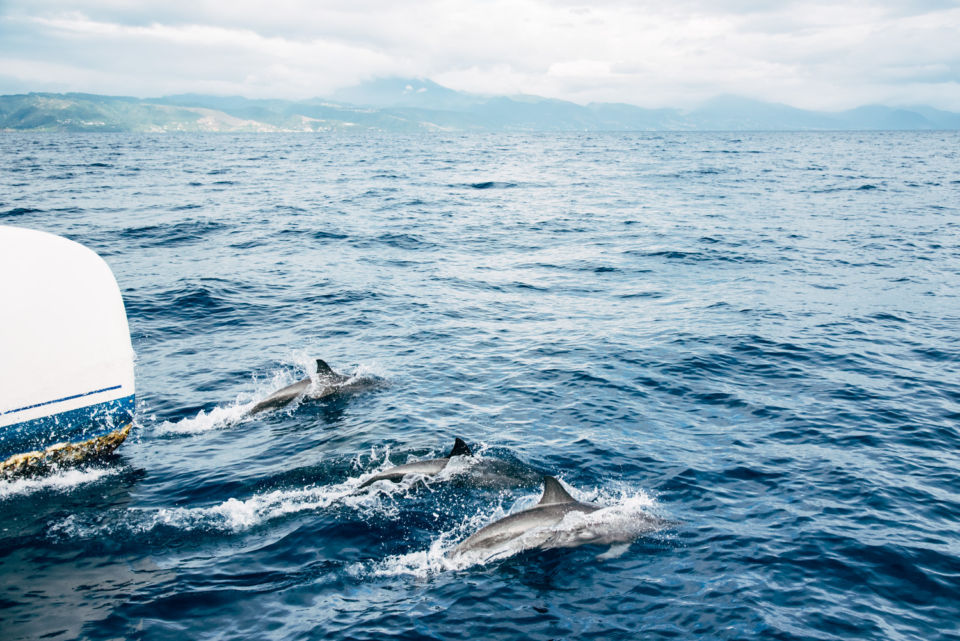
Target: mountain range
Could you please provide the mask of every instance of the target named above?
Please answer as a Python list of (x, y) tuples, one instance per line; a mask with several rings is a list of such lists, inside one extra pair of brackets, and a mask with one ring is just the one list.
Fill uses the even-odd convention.
[(719, 96), (691, 110), (670, 108), (650, 109), (622, 103), (591, 103), (586, 105), (535, 96), (488, 96), (452, 90), (426, 79), (378, 79), (336, 92), (328, 97), (300, 101), (186, 94), (147, 99), (77, 93), (35, 93), (0, 96), (0, 130), (53, 131), (155, 132), (198, 131), (233, 132), (318, 131), (460, 132), (531, 131), (855, 130), (960, 130), (960, 114), (922, 106), (901, 108), (873, 105), (835, 112), (814, 111), (734, 96)]

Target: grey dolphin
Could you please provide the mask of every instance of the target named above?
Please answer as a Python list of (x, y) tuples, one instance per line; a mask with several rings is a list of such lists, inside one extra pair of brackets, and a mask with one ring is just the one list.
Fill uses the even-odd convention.
[(472, 452), (466, 443), (461, 438), (455, 438), (454, 446), (446, 457), (415, 462), (392, 467), (379, 473), (361, 484), (360, 488), (366, 487), (377, 481), (386, 480), (399, 483), (406, 474), (418, 474), (426, 476), (431, 476), (435, 475), (444, 469), (453, 456), (471, 456)]
[(531, 487), (539, 485), (543, 474), (518, 461), (483, 457), (478, 460), (472, 461), (461, 473), (450, 479), (453, 484), (471, 487), (498, 490), (520, 487)]
[[(307, 378), (274, 392), (266, 398), (259, 402), (246, 413), (250, 415), (266, 410), (284, 406), (308, 391), (313, 383), (313, 379)], [(318, 379), (323, 385), (318, 391), (309, 395), (314, 399), (319, 399), (347, 389), (344, 385), (351, 377), (334, 372), (325, 361), (317, 358), (316, 363)]]
[(529, 509), (507, 516), (484, 527), (462, 542), (447, 555), (453, 560), (468, 552), (487, 552), (487, 559), (495, 556), (511, 541), (524, 537), (524, 547), (545, 549), (561, 547), (573, 547), (585, 544), (602, 544), (625, 543), (636, 537), (640, 532), (657, 529), (665, 523), (659, 519), (648, 515), (640, 517), (644, 522), (629, 528), (608, 528), (606, 532), (600, 523), (586, 523), (582, 526), (560, 531), (550, 529), (561, 523), (566, 515), (573, 513), (590, 514), (603, 508), (599, 506), (577, 501), (563, 488), (557, 479), (547, 475), (543, 478), (544, 492), (537, 505)]

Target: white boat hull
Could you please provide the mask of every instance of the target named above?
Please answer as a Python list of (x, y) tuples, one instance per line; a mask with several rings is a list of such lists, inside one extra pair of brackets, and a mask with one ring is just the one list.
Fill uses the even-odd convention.
[(0, 457), (44, 448), (58, 442), (78, 442), (110, 433), (131, 421), (134, 409), (134, 356), (121, 292), (108, 265), (98, 254), (80, 244), (49, 233), (0, 225)]

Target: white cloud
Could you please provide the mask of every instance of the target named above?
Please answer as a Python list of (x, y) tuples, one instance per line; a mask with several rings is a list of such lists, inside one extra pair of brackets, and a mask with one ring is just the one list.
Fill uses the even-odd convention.
[(630, 102), (647, 106), (688, 105), (719, 93), (732, 93), (815, 108), (841, 108), (877, 101), (908, 104), (924, 101), (960, 111), (960, 6), (946, 1), (760, 2), (753, 0), (680, 0), (674, 3), (604, 0), (589, 3), (541, 0), (429, 0), (422, 2), (273, 0), (269, 3), (238, 0), (227, 5), (209, 0), (128, 3), (120, 0), (69, 3), (52, 0), (14, 0), (0, 17), (0, 55), (7, 60), (0, 72), (0, 85), (23, 87), (32, 76), (37, 87), (142, 95), (195, 91), (292, 98), (316, 96), (376, 76), (426, 76), (458, 89), (487, 93), (530, 93), (585, 102), (595, 100)]

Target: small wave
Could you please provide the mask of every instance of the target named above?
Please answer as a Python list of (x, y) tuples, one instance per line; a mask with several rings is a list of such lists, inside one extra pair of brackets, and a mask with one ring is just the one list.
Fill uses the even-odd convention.
[(756, 264), (768, 262), (763, 259), (753, 255), (729, 251), (720, 251), (707, 248), (701, 251), (670, 250), (666, 249), (656, 250), (627, 250), (624, 254), (649, 258), (662, 258), (670, 261), (699, 262), (744, 263)]
[(495, 181), (486, 181), (468, 184), (470, 188), (481, 190), (490, 189), (500, 189), (513, 188), (519, 186), (515, 183)]
[[(713, 175), (723, 173), (724, 170), (718, 168), (706, 167), (705, 168), (693, 169), (681, 172), (675, 175), (676, 177), (681, 178), (687, 175)], [(725, 151), (721, 153), (741, 153), (736, 151)]]
[(278, 490), (264, 494), (255, 495), (245, 500), (230, 498), (218, 504), (206, 507), (186, 508), (130, 509), (105, 523), (88, 519), (80, 515), (71, 515), (51, 527), (51, 534), (68, 538), (95, 538), (107, 533), (112, 534), (119, 532), (140, 535), (161, 527), (166, 527), (186, 531), (219, 531), (238, 532), (284, 515), (326, 507), (339, 497), (335, 488), (314, 488), (296, 490)]
[(383, 244), (392, 247), (407, 250), (417, 250), (432, 249), (436, 247), (434, 243), (414, 234), (401, 234), (387, 233), (371, 238), (362, 240), (357, 243), (360, 246), (367, 246), (375, 244)]
[(23, 215), (33, 213), (39, 213), (44, 210), (26, 207), (17, 207), (11, 209), (4, 212), (0, 212), (0, 218), (7, 217), (11, 217)]
[(78, 486), (94, 482), (104, 477), (119, 473), (117, 469), (109, 468), (75, 468), (55, 472), (47, 476), (19, 479), (8, 481), (0, 481), (0, 500), (16, 496), (26, 495), (45, 490), (61, 492), (69, 491)]
[(242, 402), (238, 400), (232, 405), (215, 407), (208, 412), (201, 409), (196, 416), (186, 418), (176, 421), (165, 421), (156, 427), (155, 431), (159, 434), (175, 434), (184, 435), (197, 434), (218, 429), (222, 429), (237, 424), (246, 417), (248, 412), (254, 405), (253, 401)]
[(866, 191), (879, 190), (878, 186), (871, 184), (863, 184), (857, 187), (849, 186), (841, 186), (829, 187), (820, 189), (810, 190), (810, 193), (832, 193), (848, 191)]
[[(485, 446), (479, 446), (478, 455), (453, 462), (432, 480), (418, 475), (409, 475), (397, 483), (380, 483), (360, 488), (366, 480), (391, 467), (389, 448), (379, 452), (371, 450), (370, 459), (379, 461), (375, 469), (335, 484), (294, 489), (281, 489), (255, 494), (245, 499), (232, 497), (211, 506), (146, 509), (135, 508), (118, 511), (107, 517), (75, 514), (68, 516), (51, 528), (52, 535), (70, 538), (87, 538), (120, 532), (141, 535), (162, 527), (185, 531), (242, 532), (286, 516), (338, 507), (356, 510), (370, 516), (398, 517), (405, 497), (433, 483), (440, 483), (467, 473), (477, 463), (481, 461)], [(359, 458), (353, 462), (357, 468), (363, 465)], [(105, 469), (100, 475), (111, 472)]]
[[(165, 421), (154, 428), (158, 434), (175, 435), (191, 435), (226, 428), (237, 424), (247, 418), (249, 410), (259, 401), (275, 391), (300, 380), (303, 376), (298, 377), (288, 368), (282, 368), (268, 373), (265, 377), (254, 379), (255, 387), (253, 392), (241, 393), (230, 403), (217, 406), (207, 411), (202, 409), (194, 416), (174, 421)], [(293, 359), (302, 371), (310, 371), (312, 364), (305, 358), (297, 357)], [(287, 409), (296, 408), (298, 403), (294, 400)]]
[(341, 232), (320, 230), (313, 232), (313, 238), (317, 240), (339, 240), (348, 238), (348, 234), (340, 233)]
[[(183, 283), (178, 287), (142, 295), (138, 292), (132, 292), (125, 298), (128, 314), (137, 314), (147, 318), (156, 319), (165, 317), (178, 322), (189, 321), (220, 323), (222, 318), (228, 317), (236, 310), (236, 306), (242, 304), (241, 300), (250, 290), (244, 283), (227, 281), (213, 278), (205, 278), (196, 283)], [(246, 318), (238, 316), (231, 321), (235, 326), (249, 321)]]
[(337, 507), (357, 510), (369, 516), (397, 517), (400, 511), (401, 499), (418, 488), (422, 479), (411, 477), (397, 484), (380, 484), (375, 487), (360, 489), (360, 485), (374, 473), (349, 478), (340, 483), (294, 489), (281, 489), (255, 494), (245, 499), (232, 497), (211, 506), (116, 510), (106, 518), (102, 516), (69, 515), (51, 527), (51, 535), (66, 538), (96, 538), (106, 534), (114, 535), (118, 533), (141, 535), (163, 528), (187, 531), (239, 533), (287, 516)]
[(138, 227), (129, 227), (120, 232), (120, 238), (139, 240), (141, 247), (168, 247), (184, 245), (202, 241), (206, 235), (225, 229), (227, 226), (222, 223), (205, 220), (188, 220), (182, 222), (171, 224), (150, 225)]

